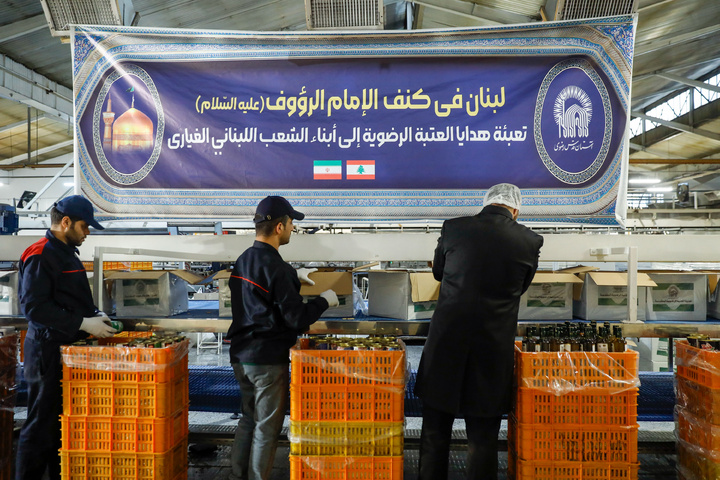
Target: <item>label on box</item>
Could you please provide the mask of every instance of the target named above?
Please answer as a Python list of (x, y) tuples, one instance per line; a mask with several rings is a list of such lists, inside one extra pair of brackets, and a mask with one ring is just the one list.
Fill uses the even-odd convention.
[(415, 302), (413, 305), (413, 311), (416, 313), (435, 311), (437, 303), (432, 301), (430, 302)]
[(156, 279), (122, 279), (123, 291), (123, 306), (159, 305), (160, 301), (159, 290), (159, 281)]
[(598, 289), (598, 305), (607, 306), (627, 306), (627, 286), (613, 286), (601, 285), (597, 287)]
[(566, 306), (566, 283), (543, 283), (541, 284), (531, 284), (527, 291), (527, 307), (562, 308)]
[(694, 283), (674, 283), (670, 284), (664, 283), (658, 283), (657, 286), (652, 288), (653, 311), (658, 312), (678, 311), (685, 312), (693, 312), (695, 308)]

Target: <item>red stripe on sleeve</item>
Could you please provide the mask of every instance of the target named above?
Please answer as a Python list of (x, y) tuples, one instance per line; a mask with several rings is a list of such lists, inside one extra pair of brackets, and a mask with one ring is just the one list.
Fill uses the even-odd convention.
[(233, 278), (237, 278), (248, 282), (256, 286), (262, 290), (267, 293), (269, 293), (269, 291), (256, 283), (250, 280), (243, 277), (232, 275), (230, 276)]
[(86, 272), (86, 270), (84, 269), (78, 269), (80, 270), (64, 271), (61, 273), (71, 273)]

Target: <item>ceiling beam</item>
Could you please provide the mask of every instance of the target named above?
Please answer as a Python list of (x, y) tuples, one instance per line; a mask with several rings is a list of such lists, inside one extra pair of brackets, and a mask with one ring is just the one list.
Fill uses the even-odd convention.
[(631, 112), (632, 116), (660, 124), (673, 129), (693, 134), (717, 141), (720, 141), (720, 134), (701, 129), (697, 129), (688, 125), (677, 122), (665, 120), (638, 112)]
[[(8, 131), (21, 126), (27, 126), (28, 120), (23, 120), (17, 122), (0, 127), (0, 135)], [(44, 114), (42, 114), (31, 118), (30, 122), (33, 123), (48, 117)]]
[(668, 80), (673, 81), (698, 88), (703, 89), (710, 90), (715, 92), (720, 93), (720, 86), (718, 86), (698, 81), (690, 79), (677, 75), (669, 73), (663, 72), (656, 72), (655, 75)]
[[(48, 146), (35, 151), (31, 152), (32, 155), (38, 156), (47, 154), (60, 149), (68, 147), (73, 145), (74, 141), (73, 139), (61, 142)], [(16, 156), (4, 159), (0, 159), (0, 164), (4, 164), (11, 165), (16, 162), (22, 161), (27, 159), (28, 155), (26, 152), (22, 154)]]
[(35, 108), (67, 122), (73, 117), (73, 95), (71, 90), (33, 71), (4, 55), (0, 55), (0, 96), (16, 101)]
[[(662, 158), (670, 158), (670, 155), (664, 152), (650, 148), (651, 147), (646, 147), (642, 145), (631, 142), (629, 142), (630, 149), (638, 151), (643, 151)], [(676, 154), (672, 157), (678, 157)]]
[(670, 38), (663, 38), (635, 45), (634, 56), (643, 55), (675, 45), (687, 43), (704, 36), (713, 34), (720, 30), (720, 25), (714, 25), (705, 28), (684, 34), (678, 35), (674, 35)]
[(0, 27), (0, 43), (8, 42), (23, 36), (48, 27), (47, 21), (44, 15), (40, 14)]
[(671, 158), (661, 158), (657, 159), (643, 158), (630, 158), (629, 161), (630, 165), (720, 165), (720, 159), (693, 159)]

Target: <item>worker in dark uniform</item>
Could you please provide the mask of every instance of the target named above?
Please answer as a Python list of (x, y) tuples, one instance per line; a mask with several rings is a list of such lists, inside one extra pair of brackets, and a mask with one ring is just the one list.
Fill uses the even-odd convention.
[(433, 275), (441, 284), (437, 307), (431, 320), (428, 336), (420, 362), (415, 392), (423, 400), (423, 420), (420, 451), (420, 480), (447, 480), (449, 449), (453, 420), (458, 413), (465, 417), (468, 444), (467, 478), (474, 480), (496, 480), (498, 464), (497, 453), (501, 416), (510, 411), (514, 362), (514, 341), (516, 334), (520, 296), (528, 289), (537, 268), (542, 237), (516, 222), (521, 204), (520, 190), (515, 185), (499, 184), (490, 188), (486, 195), (483, 209), (478, 215), (453, 219), (444, 222), (434, 257)]
[(288, 243), (294, 229), (293, 220), (302, 220), (305, 215), (293, 209), (284, 197), (268, 196), (258, 204), (254, 218), (256, 236), (254, 244), (238, 258), (229, 280), (233, 319), (227, 335), (231, 342), (230, 359), (240, 389), (242, 400), (242, 415), (239, 421), (231, 453), (231, 480), (266, 480), (270, 477), (279, 436), (286, 410), (286, 401), (289, 385), (289, 349), (297, 340), (298, 334), (308, 329), (329, 306), (338, 306), (336, 293), (329, 289), (316, 298), (304, 303), (300, 293), (300, 280), (307, 272), (297, 272), (280, 256), (279, 247)]
[(17, 450), (16, 480), (41, 479), (47, 470), (50, 479), (60, 479), (60, 461), (58, 451), (61, 445), (60, 416), (62, 412), (62, 395), (61, 382), (62, 372), (60, 347), (86, 337), (89, 333), (101, 338), (117, 332), (106, 322), (107, 316), (99, 311), (94, 304), (87, 276), (77, 250), (89, 233), (89, 226), (103, 230), (94, 218), (92, 204), (80, 195), (66, 198), (55, 204), (51, 212), (51, 226), (44, 238), (27, 248), (21, 257), (19, 271), (20, 303), (29, 326), (24, 345), (25, 356), (24, 373), (28, 393), (27, 408), (27, 419), (20, 433)]

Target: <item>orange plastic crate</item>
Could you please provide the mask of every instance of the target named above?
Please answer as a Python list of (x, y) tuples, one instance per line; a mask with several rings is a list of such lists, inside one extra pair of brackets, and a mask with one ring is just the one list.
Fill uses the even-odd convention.
[(693, 415), (690, 411), (684, 408), (676, 406), (676, 418), (677, 434), (680, 439), (691, 444), (707, 450), (711, 450), (716, 452), (720, 458), (720, 427), (709, 423), (706, 419)]
[(300, 456), (290, 455), (290, 480), (401, 480), (403, 476), (403, 456), (380, 457), (317, 456)]
[(187, 440), (184, 440), (168, 452), (160, 454), (119, 453), (109, 452), (79, 452), (60, 450), (61, 478), (74, 480), (83, 479), (103, 480), (107, 479), (118, 480), (154, 480), (186, 478), (187, 472)]
[(304, 350), (295, 345), (291, 350), (291, 385), (372, 386), (404, 386), (406, 373), (406, 356), (404, 344), (400, 341), (402, 349), (398, 351), (378, 351), (366, 350), (362, 351), (346, 350)]
[(516, 371), (518, 386), (528, 388), (537, 388), (555, 391), (559, 393), (571, 393), (580, 388), (605, 388), (621, 390), (639, 387), (638, 370), (639, 353), (634, 351), (611, 353), (589, 352), (522, 352), (519, 347), (519, 342), (516, 342)]
[(517, 458), (521, 460), (539, 462), (610, 462), (633, 463), (637, 462), (637, 451), (638, 426), (609, 426), (590, 428), (586, 425), (566, 425), (560, 426), (546, 425), (516, 424), (511, 420), (507, 429), (515, 428), (514, 435), (515, 453)]
[(114, 382), (63, 381), (63, 414), (68, 415), (92, 416), (149, 417), (163, 418), (173, 416), (186, 407), (189, 403), (188, 376), (186, 375), (170, 382), (162, 383)]
[(622, 463), (560, 462), (531, 462), (519, 460), (516, 465), (516, 480), (637, 480), (639, 471), (639, 463)]
[(713, 425), (720, 425), (720, 389), (711, 389), (694, 382), (681, 377), (676, 377), (676, 403), (689, 411), (694, 415), (703, 419)]
[(396, 422), (404, 420), (404, 388), (391, 386), (379, 387), (300, 385), (290, 385), (290, 419), (294, 421), (328, 421), (337, 422), (341, 421)]
[(68, 451), (93, 451), (143, 453), (165, 453), (182, 440), (187, 439), (188, 431), (188, 408), (170, 418), (145, 418), (61, 416), (62, 449)]
[(158, 348), (117, 347), (111, 345), (125, 339), (121, 337), (112, 337), (108, 339), (100, 339), (107, 345), (91, 346), (76, 346), (72, 345), (60, 347), (63, 358), (63, 379), (71, 381), (124, 382), (159, 383), (170, 381), (188, 374), (188, 363), (187, 356), (189, 341), (185, 340), (167, 347)]
[(638, 388), (614, 393), (602, 388), (590, 388), (582, 390), (583, 393), (572, 393), (558, 396), (545, 390), (534, 389), (519, 387), (517, 391), (516, 403), (514, 413), (519, 422), (524, 424), (579, 425), (636, 425), (637, 419)]
[(676, 351), (677, 375), (709, 388), (714, 389), (720, 389), (720, 352), (714, 351), (708, 351), (693, 347), (686, 341), (676, 341), (675, 345)]
[(291, 455), (370, 456), (403, 456), (404, 436), (404, 422), (297, 422), (291, 421), (289, 430), (290, 450)]
[(706, 450), (681, 440), (677, 440), (676, 447), (678, 471), (682, 477), (689, 479), (716, 479), (720, 478), (720, 452), (715, 452), (711, 450)]

